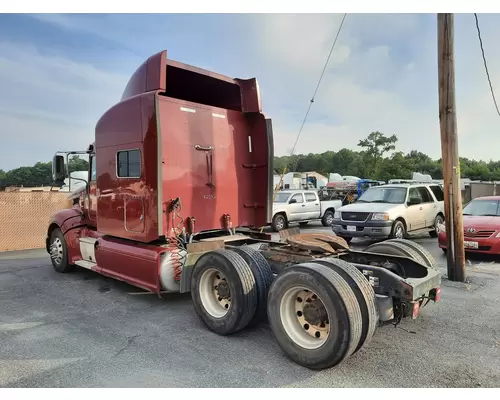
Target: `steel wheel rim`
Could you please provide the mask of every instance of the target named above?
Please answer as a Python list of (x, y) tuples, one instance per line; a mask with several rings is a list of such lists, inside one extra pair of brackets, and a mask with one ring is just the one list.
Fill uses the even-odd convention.
[(199, 291), (200, 300), (207, 313), (216, 318), (223, 318), (228, 312), (231, 306), (231, 295), (227, 281), (223, 274), (218, 270), (214, 268), (210, 268), (203, 272), (200, 278)]
[(62, 261), (63, 255), (63, 247), (62, 243), (60, 239), (56, 237), (53, 241), (50, 248), (50, 255), (53, 261), (58, 265), (60, 265)]
[(321, 304), (324, 308), (324, 304), (316, 293), (304, 287), (294, 287), (287, 290), (282, 297), (280, 304), (280, 315), (281, 323), (285, 331), (291, 340), (297, 345), (308, 350), (314, 350), (320, 348), (328, 339), (330, 332), (329, 318), (325, 307), (324, 314), (326, 318), (319, 318), (322, 322), (316, 325), (306, 319), (305, 308), (307, 304)]
[(404, 235), (403, 234), (403, 229), (401, 225), (398, 225), (396, 228), (395, 234), (396, 238), (401, 239), (402, 239)]
[(327, 224), (331, 225), (333, 221), (333, 217), (332, 214), (328, 214), (326, 220)]
[(282, 229), (284, 226), (284, 218), (282, 217), (278, 217), (276, 220), (276, 225), (278, 229)]

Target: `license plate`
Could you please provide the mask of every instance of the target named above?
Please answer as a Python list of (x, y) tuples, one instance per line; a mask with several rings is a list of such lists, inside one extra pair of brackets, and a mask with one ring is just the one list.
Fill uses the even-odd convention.
[(356, 226), (347, 226), (347, 231), (352, 231), (350, 232), (356, 231)]
[(464, 241), (464, 247), (468, 248), (477, 249), (478, 249), (478, 242), (468, 241)]

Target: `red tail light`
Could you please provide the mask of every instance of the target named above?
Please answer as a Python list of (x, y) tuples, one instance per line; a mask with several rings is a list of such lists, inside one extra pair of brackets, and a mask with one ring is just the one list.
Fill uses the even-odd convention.
[(412, 319), (417, 319), (419, 314), (420, 308), (420, 303), (421, 302), (417, 301), (413, 303), (413, 308)]
[(430, 296), (433, 301), (437, 303), (438, 302), (440, 301), (441, 293), (441, 288), (439, 287), (436, 288), (431, 290), (430, 292)]

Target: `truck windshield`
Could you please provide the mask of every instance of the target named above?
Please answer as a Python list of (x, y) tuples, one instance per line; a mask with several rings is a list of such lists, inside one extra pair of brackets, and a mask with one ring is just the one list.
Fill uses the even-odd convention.
[(473, 200), (465, 206), (463, 210), (463, 215), (478, 216), (500, 216), (499, 204), (499, 200)]
[(384, 187), (379, 187), (375, 186), (368, 189), (360, 196), (356, 202), (375, 203), (380, 203), (401, 204), (405, 202), (406, 196), (406, 188)]
[(279, 192), (281, 193), (277, 193), (277, 194), (274, 201), (276, 203), (283, 203), (287, 202), (288, 198), (290, 197), (290, 193), (288, 192)]

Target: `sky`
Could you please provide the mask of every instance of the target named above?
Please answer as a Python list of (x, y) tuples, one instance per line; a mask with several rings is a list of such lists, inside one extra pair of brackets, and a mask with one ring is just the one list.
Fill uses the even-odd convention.
[[(295, 140), (343, 14), (139, 14), (0, 14), (0, 133), (3, 139), (0, 161), (0, 169), (8, 170), (40, 161), (49, 161), (57, 150), (83, 150), (93, 141), (95, 123), (108, 108), (117, 103), (130, 76), (142, 62), (155, 53), (166, 48), (169, 58), (236, 78), (258, 78), (264, 114), (272, 119), (275, 138), (275, 156), (289, 154)], [(345, 148), (357, 150), (357, 143), (374, 130), (399, 137), (397, 151), (419, 150), (436, 159), (441, 157), (438, 106), (436, 14), (348, 14), (295, 153), (314, 153)], [(473, 14), (455, 14), (456, 91), (460, 156), (487, 160), (500, 158), (500, 119), (494, 107), (484, 69)], [(493, 86), (500, 101), (500, 53), (495, 49), (500, 32), (500, 14), (479, 14), (482, 36)]]

